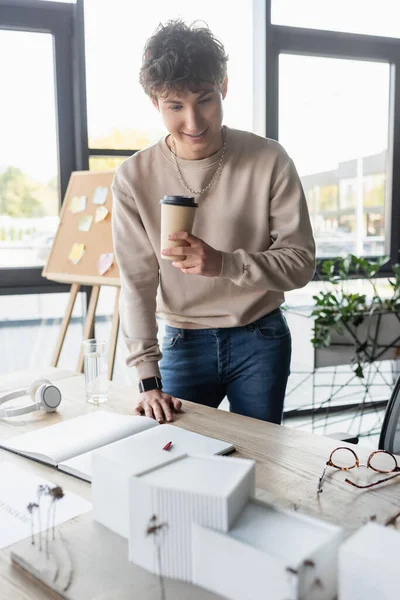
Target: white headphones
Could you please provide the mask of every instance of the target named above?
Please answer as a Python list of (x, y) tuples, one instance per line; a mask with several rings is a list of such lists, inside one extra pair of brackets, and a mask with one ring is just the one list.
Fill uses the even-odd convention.
[(38, 410), (42, 410), (45, 412), (52, 412), (56, 411), (61, 401), (61, 391), (47, 379), (40, 379), (35, 381), (27, 388), (20, 389), (4, 395), (0, 397), (0, 405), (13, 399), (26, 395), (30, 396), (33, 404), (17, 408), (4, 409), (0, 409), (0, 418), (4, 418), (16, 416), (32, 412)]

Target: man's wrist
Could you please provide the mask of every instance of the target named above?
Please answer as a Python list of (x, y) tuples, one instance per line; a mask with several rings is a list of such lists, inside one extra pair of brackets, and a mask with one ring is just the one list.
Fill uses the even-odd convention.
[[(158, 360), (140, 360), (135, 366), (137, 378), (137, 381), (156, 376), (161, 378), (161, 375), (158, 363)], [(159, 358), (161, 359), (161, 355)]]
[(139, 390), (141, 393), (154, 390), (157, 389), (161, 390), (162, 389), (162, 385), (161, 378), (157, 376), (151, 376), (153, 377), (148, 377), (144, 378), (139, 381)]

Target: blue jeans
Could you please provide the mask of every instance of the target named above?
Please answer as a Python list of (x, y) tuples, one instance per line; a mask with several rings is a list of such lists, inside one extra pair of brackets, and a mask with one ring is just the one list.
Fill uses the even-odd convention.
[(281, 423), (286, 386), (290, 370), (291, 348), (291, 335), (285, 318), (279, 308), (246, 326), (228, 328), (184, 329), (166, 326), (162, 347), (163, 357), (160, 363), (163, 391), (173, 396), (216, 408), (226, 395), (228, 399), (231, 412), (279, 424)]

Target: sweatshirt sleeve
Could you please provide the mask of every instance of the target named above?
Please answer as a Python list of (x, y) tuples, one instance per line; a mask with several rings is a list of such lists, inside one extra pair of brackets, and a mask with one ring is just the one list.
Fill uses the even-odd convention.
[(264, 252), (249, 253), (242, 249), (238, 249), (231, 253), (222, 252), (223, 261), (220, 277), (229, 279), (234, 283), (241, 287), (283, 292), (304, 287), (311, 279), (315, 269), (315, 245), (306, 200), (300, 179), (292, 160), (290, 158), (278, 175), (272, 185), (269, 203), (269, 226), (272, 245)]
[(162, 357), (157, 339), (156, 298), (159, 279), (159, 267), (157, 259), (140, 217), (134, 198), (124, 193), (114, 183), (112, 187), (113, 195), (112, 226), (114, 248), (120, 271), (121, 285), (120, 308), (121, 331), (128, 350), (126, 364), (130, 367), (135, 366), (139, 379), (154, 376), (160, 376), (158, 362)]

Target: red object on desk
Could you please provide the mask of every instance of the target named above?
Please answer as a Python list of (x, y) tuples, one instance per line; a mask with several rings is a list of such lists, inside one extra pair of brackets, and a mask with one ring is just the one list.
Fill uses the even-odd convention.
[(161, 449), (165, 450), (169, 450), (171, 447), (173, 443), (172, 441), (169, 442)]

